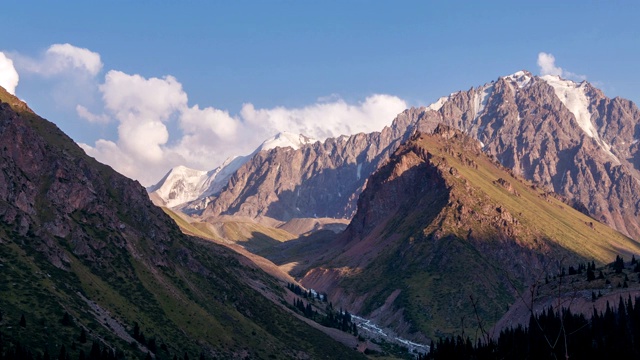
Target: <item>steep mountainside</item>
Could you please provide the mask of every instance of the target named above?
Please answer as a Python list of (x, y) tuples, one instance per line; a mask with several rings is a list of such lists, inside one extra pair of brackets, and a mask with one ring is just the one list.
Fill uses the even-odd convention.
[(372, 318), (383, 325), (392, 327), (401, 334), (419, 339), (477, 328), (475, 307), (485, 326), (498, 320), (525, 283), (535, 274), (555, 273), (565, 263), (575, 264), (586, 259), (593, 259), (600, 263), (611, 261), (619, 253), (639, 253), (640, 247), (638, 243), (597, 222), (529, 183), (525, 183), (483, 153), (479, 142), (449, 127), (438, 126), (432, 135), (414, 134), (410, 142), (400, 147), (393, 155), (368, 181), (368, 186), (358, 199), (358, 210), (347, 230), (333, 242), (315, 254), (316, 262), (311, 266), (300, 263), (296, 257), (280, 259), (280, 263), (299, 263), (293, 273), (305, 273), (302, 280), (303, 285), (328, 293), (332, 302), (355, 313)]
[(313, 143), (316, 141), (303, 135), (297, 135), (286, 132), (282, 132), (266, 140), (251, 154), (227, 159), (223, 164), (211, 171), (202, 171), (188, 168), (184, 166), (179, 166), (172, 169), (156, 184), (147, 189), (157, 206), (177, 207), (188, 213), (200, 213), (208, 202), (208, 197), (218, 194), (227, 183), (230, 176), (257, 153), (279, 147), (285, 148), (289, 147), (295, 150), (305, 145)]
[(310, 327), (276, 304), (284, 300), (283, 284), (268, 276), (248, 259), (213, 243), (182, 235), (175, 223), (158, 208), (151, 204), (143, 187), (90, 158), (53, 124), (37, 116), (23, 103), (0, 88), (0, 229), (0, 351), (13, 351), (18, 342), (36, 355), (60, 354), (62, 344), (73, 359), (93, 352), (91, 342), (129, 358), (142, 358), (148, 350), (161, 360), (186, 355), (193, 359), (202, 354), (207, 358), (351, 358), (359, 355)]
[(355, 213), (357, 196), (362, 190), (367, 178), (409, 134), (408, 127), (411, 122), (420, 117), (421, 111), (410, 109), (399, 115), (392, 126), (375, 133), (354, 135), (349, 137), (344, 136), (304, 146), (296, 150), (288, 148), (276, 148), (258, 153), (231, 177), (228, 184), (218, 196), (213, 198), (203, 213), (203, 217), (226, 215), (236, 215), (254, 217), (264, 216), (282, 221), (287, 221), (293, 218), (308, 218), (319, 217), (350, 218)]

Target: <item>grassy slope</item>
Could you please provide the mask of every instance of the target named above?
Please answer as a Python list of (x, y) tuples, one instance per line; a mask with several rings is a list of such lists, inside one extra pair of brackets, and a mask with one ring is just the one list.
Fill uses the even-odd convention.
[[(455, 207), (445, 204), (453, 198), (456, 204), (463, 204), (477, 213), (482, 213), (488, 205), (491, 210), (499, 206), (511, 213), (520, 223), (516, 241), (523, 250), (512, 249), (514, 256), (540, 253), (540, 243), (547, 243), (546, 255), (556, 259), (592, 259), (601, 264), (612, 261), (618, 253), (640, 253), (638, 243), (582, 214), (556, 199), (547, 196), (511, 176), (507, 171), (498, 167), (484, 155), (467, 155), (477, 164), (477, 168), (466, 165), (457, 155), (463, 152), (461, 147), (450, 148), (451, 144), (438, 137), (423, 137), (418, 144), (433, 154), (435, 159), (445, 158), (447, 164), (457, 170), (457, 176), (444, 175), (452, 192), (451, 199), (441, 199), (439, 206), (420, 206), (401, 209), (387, 224), (381, 238), (399, 238), (361, 273), (343, 281), (342, 286), (370, 295), (363, 308), (364, 314), (382, 306), (395, 289), (402, 289), (401, 294), (395, 302), (396, 308), (404, 308), (404, 315), (412, 331), (419, 331), (430, 336), (457, 334), (464, 328), (468, 332), (477, 330), (476, 315), (471, 303), (471, 295), (478, 304), (478, 312), (486, 326), (498, 320), (514, 300), (514, 290), (522, 288), (522, 282), (511, 276), (506, 264), (494, 260), (484, 252), (500, 253), (505, 247), (501, 230), (489, 224), (462, 217), (463, 225), (453, 220), (462, 215)], [(506, 179), (521, 196), (517, 196), (494, 182), (500, 178)], [(482, 244), (468, 240), (469, 229)], [(439, 241), (430, 236), (439, 231)]]
[[(354, 357), (358, 356), (274, 305), (260, 294), (243, 283), (241, 277), (251, 278), (269, 291), (283, 296), (282, 285), (270, 279), (258, 269), (246, 269), (232, 254), (196, 240), (186, 244), (205, 267), (215, 272), (206, 277), (180, 267), (169, 269), (154, 269), (144, 262), (123, 253), (117, 260), (131, 263), (119, 274), (104, 272), (67, 252), (71, 265), (71, 272), (62, 271), (52, 266), (28, 245), (20, 246), (16, 244), (32, 240), (12, 234), (2, 237), (4, 242), (0, 247), (1, 270), (0, 275), (0, 307), (4, 315), (0, 327), (6, 339), (16, 340), (32, 348), (57, 354), (60, 344), (69, 345), (79, 337), (81, 326), (90, 330), (89, 340), (104, 338), (106, 343), (123, 350), (132, 358), (144, 355), (105, 327), (106, 319), (93, 317), (78, 292), (107, 310), (131, 332), (133, 323), (138, 322), (147, 339), (154, 337), (159, 345), (165, 343), (170, 351), (156, 353), (160, 359), (187, 352), (194, 358), (201, 352), (208, 354), (215, 353), (228, 357), (245, 354), (253, 358), (290, 358), (301, 351), (313, 357)], [(67, 311), (75, 321), (72, 326), (62, 326), (59, 321)], [(26, 329), (16, 326), (23, 313), (28, 321)], [(89, 352), (90, 344), (77, 344), (77, 351)]]
[(195, 236), (220, 242), (226, 242), (235, 243), (242, 246), (255, 253), (258, 253), (281, 243), (295, 239), (296, 236), (284, 230), (270, 227), (255, 222), (225, 219), (215, 224), (194, 220), (190, 222), (172, 210), (163, 206), (163, 211), (169, 215), (176, 223), (180, 227), (184, 233)]

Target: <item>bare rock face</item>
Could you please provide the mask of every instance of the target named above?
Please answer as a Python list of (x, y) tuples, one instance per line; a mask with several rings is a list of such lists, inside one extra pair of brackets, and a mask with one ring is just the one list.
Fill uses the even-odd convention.
[(516, 173), (587, 208), (591, 216), (636, 239), (640, 239), (640, 166), (637, 140), (640, 136), (640, 112), (633, 102), (618, 98), (610, 99), (586, 81), (579, 84), (554, 77), (535, 77), (526, 72), (520, 72), (468, 91), (452, 94), (441, 107), (431, 111), (415, 124), (422, 131), (430, 131), (439, 123), (444, 123), (462, 130), (482, 142), (484, 152), (494, 156), (505, 166), (511, 168)]
[(368, 177), (410, 134), (410, 124), (423, 114), (424, 110), (410, 109), (399, 115), (392, 125), (379, 132), (367, 134), (362, 133), (347, 137), (331, 138), (325, 141), (303, 146), (296, 150), (289, 148), (276, 148), (258, 153), (231, 177), (227, 186), (218, 196), (212, 199), (203, 213), (203, 217), (234, 214), (243, 216), (256, 217), (264, 216), (283, 221), (287, 221), (293, 218), (326, 217), (349, 219), (355, 214), (357, 198), (364, 186)]
[[(116, 244), (121, 248), (133, 245), (127, 240), (145, 238), (153, 240), (157, 246), (153, 249), (160, 250), (170, 242), (169, 235), (177, 232), (169, 223), (157, 220), (165, 218), (160, 210), (151, 205), (144, 189), (139, 185), (85, 156), (81, 149), (55, 126), (27, 110), (17, 113), (8, 103), (1, 103), (0, 108), (0, 217), (0, 223), (23, 236), (28, 235), (39, 239), (38, 247), (55, 266), (66, 269), (68, 262), (58, 240), (66, 238), (73, 253), (86, 259), (98, 262), (109, 262), (110, 251), (100, 251), (109, 243)], [(123, 206), (119, 199), (126, 199), (127, 206)]]

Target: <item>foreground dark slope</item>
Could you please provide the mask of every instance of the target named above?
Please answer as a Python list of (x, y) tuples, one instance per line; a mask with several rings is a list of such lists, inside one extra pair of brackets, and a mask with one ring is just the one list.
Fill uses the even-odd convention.
[[(278, 299), (283, 293), (282, 286), (244, 258), (220, 246), (183, 235), (173, 221), (150, 202), (143, 187), (90, 158), (53, 124), (37, 116), (21, 102), (0, 88), (0, 243), (0, 329), (3, 341), (2, 351), (9, 351), (17, 341), (37, 353), (59, 354), (60, 345), (65, 345), (72, 358), (78, 358), (80, 351), (89, 352), (93, 341), (110, 348), (117, 348), (129, 358), (142, 357), (149, 348), (159, 359), (188, 354), (193, 359), (202, 353), (207, 358), (358, 358), (358, 354), (333, 341), (280, 308), (262, 294)], [(144, 334), (146, 344), (155, 339), (147, 348), (131, 339), (135, 322)], [(87, 343), (78, 342), (83, 328), (87, 334)], [(22, 316), (26, 322), (20, 326)]]
[[(476, 315), (480, 316), (486, 326), (498, 320), (527, 282), (538, 276), (558, 271), (560, 267), (590, 259), (600, 263), (612, 261), (617, 253), (627, 254), (640, 252), (638, 243), (582, 214), (554, 197), (512, 176), (510, 172), (483, 154), (478, 142), (447, 126), (438, 126), (432, 135), (417, 134), (394, 153), (389, 162), (382, 166), (370, 179), (358, 202), (358, 210), (347, 230), (323, 253), (317, 255), (317, 262), (308, 268), (301, 282), (306, 286), (328, 293), (333, 302), (355, 313), (373, 318), (383, 325), (392, 327), (400, 333), (418, 339), (456, 333), (463, 329), (474, 332), (477, 328)], [(472, 302), (477, 302), (477, 314)], [(296, 261), (295, 257), (283, 262)]]

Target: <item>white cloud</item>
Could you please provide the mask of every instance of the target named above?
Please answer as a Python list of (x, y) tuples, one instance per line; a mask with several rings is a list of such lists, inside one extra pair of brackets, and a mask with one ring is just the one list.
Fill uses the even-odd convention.
[(19, 76), (16, 70), (13, 65), (13, 61), (5, 56), (4, 52), (0, 52), (0, 86), (4, 87), (10, 94), (15, 94), (15, 89), (19, 82)]
[(119, 71), (111, 70), (106, 74), (104, 83), (100, 87), (106, 109), (110, 111), (121, 121), (148, 119), (166, 121), (172, 113), (187, 106), (187, 94), (182, 90), (182, 86), (173, 76), (167, 76), (161, 79), (155, 77), (146, 79), (139, 75), (130, 75)]
[(103, 66), (100, 55), (85, 48), (77, 47), (66, 43), (51, 45), (40, 58), (34, 58), (15, 53), (11, 55), (20, 71), (37, 74), (47, 77), (66, 73), (70, 73), (77, 76), (83, 74), (92, 77), (96, 76), (101, 70)]
[[(87, 153), (146, 186), (154, 184), (173, 166), (182, 165), (205, 170), (213, 169), (230, 156), (249, 154), (267, 138), (281, 131), (300, 133), (318, 139), (360, 132), (379, 131), (407, 106), (403, 100), (389, 95), (372, 95), (360, 103), (350, 104), (338, 97), (333, 96), (327, 100), (299, 108), (285, 108), (257, 109), (251, 104), (245, 104), (238, 115), (232, 115), (226, 111), (210, 107), (188, 106), (188, 98), (181, 85), (174, 77), (154, 78), (145, 78), (139, 75), (130, 75), (117, 71), (109, 71), (100, 87), (106, 111), (119, 121), (117, 141), (99, 140), (93, 146), (81, 144)], [(173, 134), (169, 134), (169, 128), (175, 129)], [(168, 126), (175, 121), (177, 126)]]
[(545, 75), (554, 75), (561, 76), (563, 72), (562, 68), (555, 66), (555, 58), (552, 54), (548, 54), (541, 51), (538, 55), (537, 63), (540, 68), (540, 74), (544, 76)]
[(186, 108), (187, 102), (187, 94), (182, 90), (182, 86), (174, 77), (156, 78), (146, 79), (139, 75), (131, 75), (118, 71), (110, 70), (105, 77), (105, 83), (100, 86), (106, 109), (113, 114), (120, 123), (118, 127), (118, 145), (129, 155), (145, 164), (153, 165), (163, 161), (163, 151), (162, 146), (166, 144), (169, 138), (169, 133), (164, 123), (177, 111)]
[(551, 53), (539, 52), (537, 63), (540, 69), (540, 75), (554, 75), (559, 76), (566, 79), (575, 80), (579, 81), (586, 80), (586, 76), (573, 73), (565, 70), (560, 67), (556, 66), (555, 62), (555, 58)]
[(102, 114), (98, 115), (94, 114), (91, 112), (85, 107), (81, 105), (77, 105), (76, 108), (76, 112), (79, 117), (93, 123), (108, 123), (110, 120), (109, 116)]
[[(172, 76), (146, 78), (136, 74), (132, 75), (116, 70), (107, 71), (102, 82), (98, 77), (104, 66), (98, 53), (68, 44), (54, 44), (37, 58), (14, 53), (0, 59), (0, 65), (14, 63), (19, 72), (50, 79), (51, 97), (57, 106), (74, 111), (78, 118), (103, 126), (104, 133), (115, 133), (117, 126), (117, 139), (108, 137), (80, 145), (89, 155), (147, 186), (157, 182), (171, 167), (182, 165), (207, 170), (213, 169), (229, 157), (249, 154), (266, 139), (282, 131), (300, 133), (320, 140), (344, 134), (377, 131), (390, 124), (394, 117), (408, 106), (403, 100), (393, 96), (380, 94), (370, 96), (358, 103), (349, 103), (334, 94), (320, 99), (315, 104), (294, 108), (277, 107), (264, 109), (256, 108), (250, 103), (245, 103), (236, 115), (210, 106), (189, 105), (187, 95), (179, 81)], [(14, 90), (18, 80), (17, 74), (6, 83)]]

